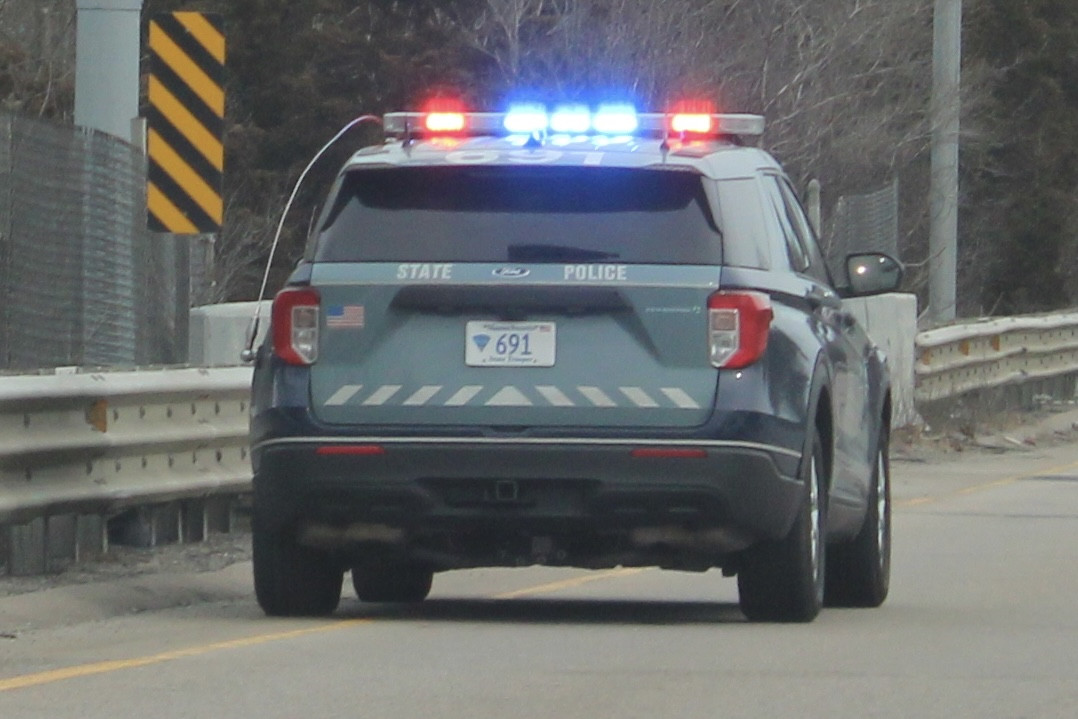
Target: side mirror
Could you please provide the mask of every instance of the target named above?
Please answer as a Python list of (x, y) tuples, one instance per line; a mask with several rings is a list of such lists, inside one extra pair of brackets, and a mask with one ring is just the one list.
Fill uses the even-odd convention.
[(895, 291), (900, 284), (904, 273), (901, 263), (888, 255), (881, 253), (848, 254), (846, 262), (847, 285), (851, 296), (865, 296)]

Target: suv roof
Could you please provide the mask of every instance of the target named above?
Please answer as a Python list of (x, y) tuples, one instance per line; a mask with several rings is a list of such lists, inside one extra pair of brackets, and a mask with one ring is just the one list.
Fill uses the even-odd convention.
[(776, 161), (760, 149), (739, 145), (728, 139), (691, 140), (672, 139), (666, 141), (668, 149), (664, 150), (662, 138), (630, 138), (574, 137), (555, 142), (527, 143), (527, 138), (482, 136), (459, 138), (435, 138), (412, 141), (393, 140), (383, 145), (365, 148), (355, 153), (345, 165), (344, 171), (382, 166), (425, 166), (471, 164), (490, 164), (495, 165), (531, 163), (564, 166), (595, 166), (629, 168), (686, 169), (714, 179), (727, 179), (753, 176), (754, 171), (763, 168), (781, 169)]

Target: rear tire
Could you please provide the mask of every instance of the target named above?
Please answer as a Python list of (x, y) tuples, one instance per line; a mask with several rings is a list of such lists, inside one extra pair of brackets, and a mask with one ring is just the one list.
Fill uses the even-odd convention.
[(891, 550), (891, 500), (888, 429), (884, 425), (878, 443), (865, 521), (860, 532), (852, 542), (831, 547), (827, 567), (825, 602), (827, 606), (856, 607), (878, 607), (886, 600), (889, 589)]
[(271, 531), (261, 527), (256, 515), (252, 533), (253, 564), (256, 599), (263, 610), (269, 616), (323, 616), (332, 613), (339, 604), (344, 571), (327, 553), (298, 545), (293, 533), (286, 530)]
[(381, 602), (414, 603), (423, 601), (428, 595), (432, 586), (433, 574), (431, 570), (413, 565), (359, 565), (352, 568), (352, 581), (357, 597), (363, 602)]
[(822, 606), (826, 560), (825, 530), (826, 526), (826, 468), (821, 440), (818, 431), (814, 429), (807, 455), (802, 461), (803, 499), (801, 508), (789, 533), (784, 539), (763, 544), (748, 550), (738, 575), (741, 610), (750, 621), (810, 622), (817, 616)]

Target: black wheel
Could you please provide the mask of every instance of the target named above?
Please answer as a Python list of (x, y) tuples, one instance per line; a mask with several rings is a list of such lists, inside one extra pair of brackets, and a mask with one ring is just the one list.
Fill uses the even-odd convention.
[(818, 615), (823, 602), (824, 578), (826, 562), (825, 528), (826, 524), (826, 468), (819, 431), (814, 430), (807, 455), (802, 462), (802, 477), (804, 484), (803, 503), (792, 528), (784, 539), (759, 545), (748, 551), (738, 574), (738, 582), (741, 610), (751, 621), (810, 622)]
[(891, 500), (889, 454), (889, 434), (885, 425), (878, 441), (866, 516), (862, 529), (852, 542), (836, 545), (829, 548), (825, 588), (825, 603), (829, 606), (860, 607), (877, 607), (883, 603), (888, 594), (891, 556)]
[(352, 568), (352, 582), (358, 598), (365, 602), (390, 602), (411, 603), (423, 601), (428, 595), (432, 586), (433, 572), (422, 567), (411, 565), (359, 565)]
[(293, 533), (285, 530), (271, 531), (260, 528), (256, 513), (252, 529), (252, 543), (255, 592), (259, 605), (268, 616), (320, 616), (332, 613), (339, 603), (344, 570), (326, 553), (299, 545), (296, 541)]

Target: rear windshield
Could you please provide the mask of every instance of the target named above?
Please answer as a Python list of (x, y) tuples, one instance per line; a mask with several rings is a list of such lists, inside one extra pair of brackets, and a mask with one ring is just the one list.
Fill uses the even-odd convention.
[(717, 264), (721, 261), (720, 235), (710, 211), (700, 176), (687, 172), (610, 168), (488, 167), (467, 166), (354, 170), (345, 176), (322, 222), (311, 259), (323, 262), (365, 261), (408, 262), (593, 262)]

